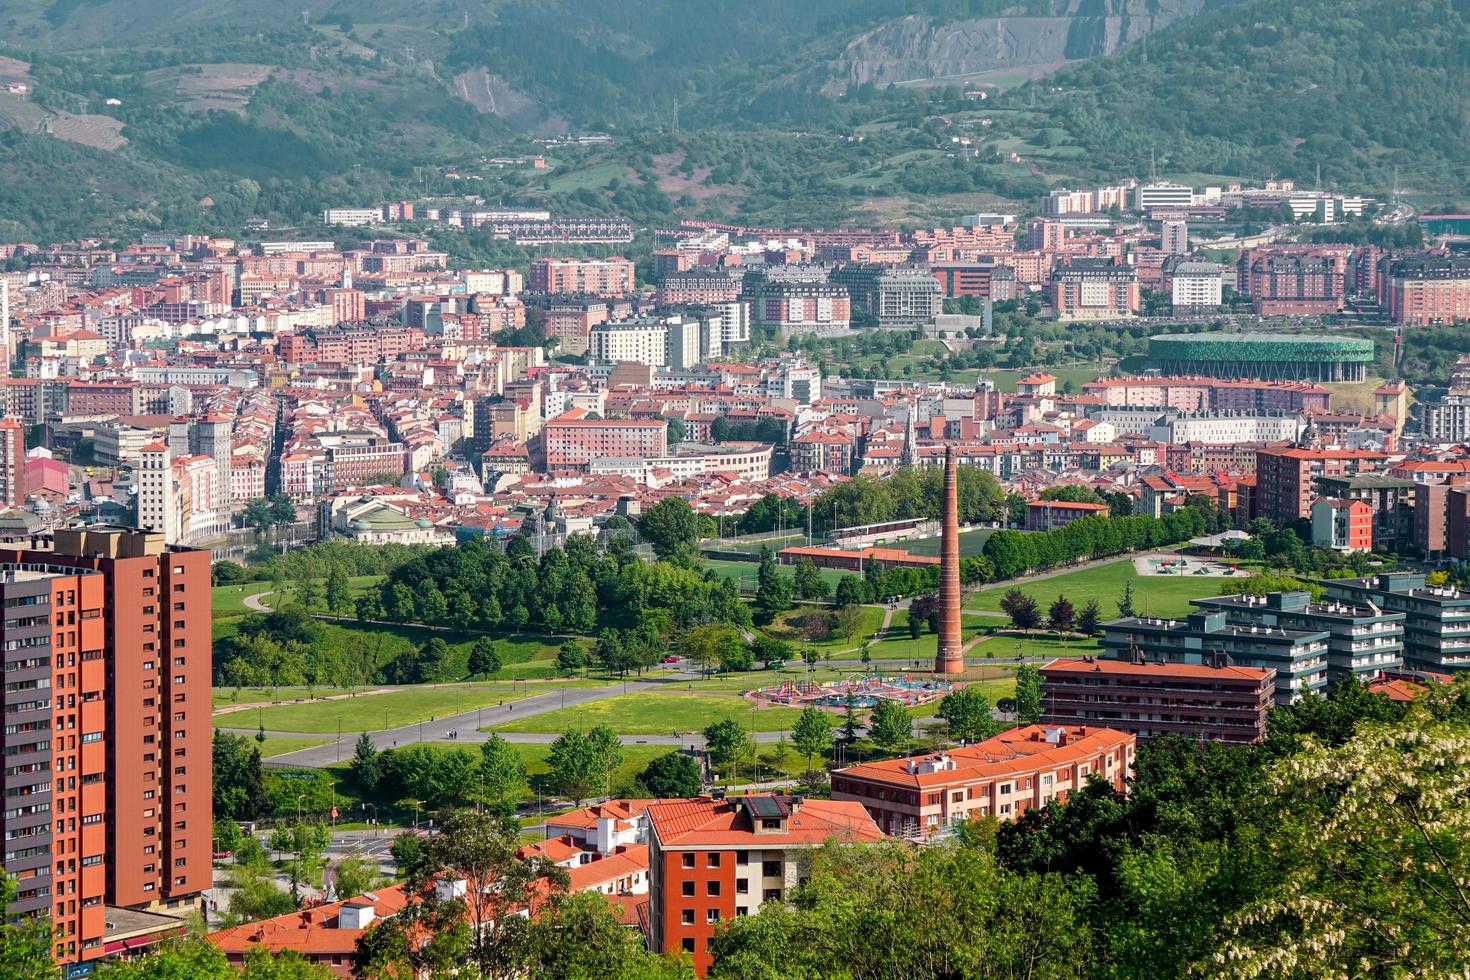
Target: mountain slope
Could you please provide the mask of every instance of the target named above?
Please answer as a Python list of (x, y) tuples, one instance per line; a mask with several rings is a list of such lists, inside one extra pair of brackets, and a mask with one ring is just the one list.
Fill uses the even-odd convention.
[(1312, 181), (1320, 170), (1324, 184), (1385, 191), (1394, 183), (1428, 192), (1463, 193), (1470, 181), (1470, 147), (1467, 143), (1467, 65), (1470, 61), (1470, 3), (1454, 0), (1251, 0), (1244, 4), (1179, 23), (1114, 58), (1071, 67), (1037, 85), (1035, 96), (1086, 147), (1098, 173), (1146, 173), (1151, 153), (1169, 172), (1260, 176), (1277, 175)]

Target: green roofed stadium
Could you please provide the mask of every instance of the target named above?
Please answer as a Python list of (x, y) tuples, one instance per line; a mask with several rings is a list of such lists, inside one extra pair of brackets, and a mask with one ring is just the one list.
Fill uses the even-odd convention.
[(1374, 357), (1374, 346), (1371, 340), (1334, 336), (1261, 333), (1230, 334), (1220, 333), (1154, 335), (1149, 342), (1149, 359), (1164, 374), (1199, 375), (1220, 378), (1349, 382), (1365, 380)]

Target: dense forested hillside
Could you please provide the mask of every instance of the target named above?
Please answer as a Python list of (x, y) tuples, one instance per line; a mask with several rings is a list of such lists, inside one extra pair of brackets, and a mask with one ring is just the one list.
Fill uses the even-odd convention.
[(1324, 184), (1389, 189), (1396, 173), (1401, 187), (1454, 197), (1470, 180), (1470, 146), (1467, 142), (1467, 67), (1470, 63), (1470, 5), (1454, 0), (1249, 0), (1245, 5), (1200, 16), (1156, 34), (1118, 58), (1075, 66), (1047, 79), (1036, 94), (1086, 148), (1100, 172), (1144, 172), (1152, 154), (1170, 171), (1204, 174), (1274, 174), (1314, 181), (1319, 165)]
[[(1464, 92), (1470, 17), (1462, 0), (1308, 0), (1287, 6), (1270, 0), (720, 0), (691, 5), (677, 0), (383, 0), (367, 5), (338, 2), (304, 13), (277, 0), (12, 0), (0, 5), (0, 81), (29, 83), (31, 95), (0, 95), (0, 238), (49, 238), (165, 227), (237, 229), (244, 216), (295, 225), (323, 206), (464, 189), (439, 178), (451, 171), (475, 173), (480, 196), (510, 204), (625, 215), (650, 226), (681, 215), (771, 222), (946, 221), (975, 209), (1032, 205), (1049, 184), (1146, 174), (1152, 160), (1161, 174), (1200, 179), (1294, 177), (1382, 195), (1392, 185), (1454, 201), (1470, 183)], [(592, 129), (613, 133), (614, 146), (541, 148), (531, 139)], [(530, 173), (488, 165), (489, 157), (545, 153), (550, 167)], [(990, 89), (983, 103), (961, 94), (977, 83)]]

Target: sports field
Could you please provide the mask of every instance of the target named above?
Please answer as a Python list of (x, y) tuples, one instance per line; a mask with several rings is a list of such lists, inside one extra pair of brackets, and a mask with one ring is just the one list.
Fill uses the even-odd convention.
[(1188, 599), (1217, 595), (1228, 580), (1206, 576), (1139, 576), (1130, 558), (1103, 565), (1032, 581), (1010, 582), (984, 589), (971, 595), (965, 603), (966, 608), (1000, 612), (1002, 596), (1011, 588), (1019, 588), (1038, 602), (1043, 614), (1059, 595), (1065, 595), (1078, 611), (1091, 599), (1098, 600), (1104, 620), (1116, 618), (1118, 601), (1127, 582), (1132, 583), (1134, 608), (1139, 616), (1181, 617), (1194, 610)]

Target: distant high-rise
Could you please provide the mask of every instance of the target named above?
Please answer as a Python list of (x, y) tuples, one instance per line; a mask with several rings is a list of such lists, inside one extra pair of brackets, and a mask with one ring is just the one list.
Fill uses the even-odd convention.
[(958, 535), (957, 466), (952, 447), (946, 447), (942, 511), (941, 577), (940, 596), (940, 624), (935, 671), (942, 674), (961, 673), (964, 669), (961, 633), (960, 557)]

